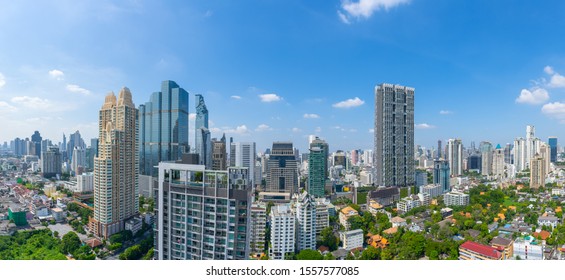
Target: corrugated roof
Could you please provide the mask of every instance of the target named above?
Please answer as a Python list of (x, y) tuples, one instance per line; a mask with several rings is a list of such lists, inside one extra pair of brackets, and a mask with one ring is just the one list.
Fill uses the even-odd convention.
[(468, 242), (463, 243), (460, 247), (477, 253), (481, 255), (496, 259), (500, 259), (501, 257), (501, 253), (494, 248), (489, 246), (470, 241), (466, 241)]

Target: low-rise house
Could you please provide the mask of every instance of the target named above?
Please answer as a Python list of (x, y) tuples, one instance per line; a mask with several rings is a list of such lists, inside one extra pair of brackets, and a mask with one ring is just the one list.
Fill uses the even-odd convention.
[(489, 233), (493, 232), (497, 230), (499, 225), (498, 222), (494, 222), (488, 225), (488, 231)]
[(406, 222), (406, 220), (398, 216), (394, 217), (389, 221), (391, 222), (393, 227), (403, 227), (407, 225)]
[(459, 250), (459, 260), (502, 260), (502, 253), (496, 248), (489, 246), (470, 241), (468, 241), (460, 245)]
[(358, 211), (349, 206), (346, 207), (340, 210), (339, 217), (340, 224), (344, 226), (347, 231), (350, 227), (350, 223), (349, 225), (348, 219), (354, 216), (359, 216)]

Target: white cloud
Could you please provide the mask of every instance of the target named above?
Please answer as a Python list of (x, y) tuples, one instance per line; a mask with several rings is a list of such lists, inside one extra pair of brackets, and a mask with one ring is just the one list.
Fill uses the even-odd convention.
[(64, 78), (64, 72), (60, 71), (62, 70), (53, 69), (53, 70), (48, 71), (49, 76), (54, 79), (59, 80), (63, 80)]
[(387, 10), (401, 4), (405, 4), (410, 2), (410, 0), (348, 0), (341, 0), (341, 7), (342, 11), (338, 11), (338, 15), (341, 21), (347, 24), (349, 24), (351, 18), (359, 19), (360, 18), (367, 18), (371, 17), (373, 13), (382, 9)]
[(552, 103), (544, 104), (541, 110), (543, 114), (547, 115), (548, 117), (560, 120), (560, 122), (564, 123), (565, 121), (565, 103), (558, 102), (554, 102)]
[(271, 127), (265, 124), (261, 124), (254, 130), (259, 132), (264, 131), (269, 131), (274, 130)]
[(536, 104), (541, 104), (545, 102), (549, 99), (549, 96), (548, 91), (542, 88), (536, 88), (531, 90), (523, 89), (522, 90), (519, 97), (515, 100), (517, 103)]
[(1, 89), (4, 85), (5, 87), (6, 82), (5, 77), (1, 72), (0, 74), (0, 87)]
[(417, 129), (430, 129), (435, 128), (435, 126), (425, 123), (421, 123), (423, 124), (416, 124), (415, 127)]
[(2, 101), (0, 101), (0, 113), (6, 113), (4, 112), (12, 113), (17, 111), (17, 108), (11, 105), (6, 102)]
[(71, 84), (67, 84), (66, 89), (71, 92), (75, 93), (79, 93), (85, 95), (89, 95), (90, 93), (90, 91), (81, 87), (77, 85)]
[(42, 99), (38, 97), (20, 96), (15, 97), (11, 98), (11, 102), (31, 109), (48, 109), (52, 107), (52, 105), (50, 101), (46, 99)]
[(556, 88), (564, 88), (565, 86), (565, 77), (561, 75), (558, 73), (554, 73), (551, 77), (549, 85), (549, 87)]
[(315, 114), (304, 114), (303, 117), (307, 119), (315, 119), (319, 118), (319, 115)]
[(444, 115), (453, 114), (453, 112), (448, 110), (441, 110), (439, 113), (439, 114)]
[(301, 132), (301, 129), (294, 127), (293, 129), (292, 127), (292, 132), (296, 133)]
[(194, 120), (196, 119), (196, 113), (190, 113), (189, 116), (189, 120), (193, 121)]
[(259, 95), (261, 102), (276, 102), (282, 100), (282, 97), (281, 97), (276, 94), (272, 93), (270, 94), (263, 94)]
[(336, 103), (332, 105), (335, 108), (348, 108), (357, 107), (363, 105), (365, 102), (357, 97), (356, 97), (352, 99), (347, 99), (347, 100)]
[(232, 95), (231, 98), (234, 99), (238, 100), (242, 98), (241, 96), (236, 95)]
[(544, 68), (544, 72), (549, 75), (553, 75), (555, 73), (552, 67), (550, 66), (545, 66)]
[(238, 126), (234, 129), (229, 128), (231, 129), (224, 130), (225, 133), (241, 134), (245, 134), (249, 133), (249, 129), (245, 126), (247, 125), (241, 125), (239, 126)]
[(372, 128), (367, 131), (370, 133), (374, 133), (374, 129)]

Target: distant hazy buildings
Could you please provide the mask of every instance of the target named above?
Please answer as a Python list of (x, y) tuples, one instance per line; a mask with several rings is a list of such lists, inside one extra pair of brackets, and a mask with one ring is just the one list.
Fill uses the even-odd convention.
[(58, 148), (54, 146), (50, 146), (48, 149), (42, 152), (41, 167), (42, 172), (44, 178), (50, 178), (55, 177), (62, 174), (62, 156)]
[[(255, 142), (232, 142), (230, 145), (230, 156), (229, 158), (230, 162), (229, 167), (244, 167), (248, 168), (251, 180), (253, 180), (255, 176), (255, 164), (256, 146)], [(253, 182), (253, 184), (257, 184), (261, 182)]]
[(137, 137), (138, 133), (138, 112), (133, 103), (130, 89), (123, 87), (118, 98), (112, 92), (107, 95), (99, 114), (99, 156), (94, 159), (94, 217), (90, 223), (90, 229), (95, 235), (106, 238), (124, 229), (125, 221), (138, 213), (139, 206), (138, 197), (139, 193), (138, 184), (139, 161)]
[(414, 88), (383, 83), (379, 85), (375, 88), (375, 119), (374, 132), (376, 179), (379, 185), (390, 186), (403, 186), (401, 187), (413, 186), (415, 182), (414, 172), (415, 168), (414, 155)]
[(180, 160), (182, 153), (189, 153), (188, 130), (188, 107), (189, 105), (188, 92), (173, 81), (163, 81), (161, 84), (161, 91), (151, 94), (150, 100), (139, 107), (140, 174), (157, 177), (156, 167), (160, 161), (169, 161)]

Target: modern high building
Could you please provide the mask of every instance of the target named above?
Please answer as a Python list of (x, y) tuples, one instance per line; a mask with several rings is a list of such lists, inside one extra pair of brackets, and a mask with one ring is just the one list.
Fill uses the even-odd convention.
[(442, 158), (442, 141), (440, 140), (438, 140), (438, 148), (437, 152), (436, 159), (438, 159)]
[(62, 156), (58, 148), (54, 146), (51, 146), (47, 149), (42, 152), (41, 164), (41, 168), (44, 178), (50, 178), (55, 177), (62, 174)]
[(227, 168), (227, 161), (226, 142), (225, 133), (219, 141), (215, 138), (212, 139), (212, 148), (213, 146), (212, 155), (212, 170), (226, 170)]
[(316, 230), (317, 226), (316, 219), (316, 208), (317, 210), (316, 202), (313, 196), (309, 195), (306, 191), (300, 194), (295, 194), (293, 209), (295, 212), (297, 224), (296, 232), (297, 240), (297, 251), (309, 249), (314, 250), (316, 249)]
[(41, 146), (42, 138), (39, 132), (40, 131), (35, 131), (33, 135), (31, 137), (31, 141), (33, 142), (35, 155), (37, 155), (40, 159), (41, 157), (42, 151)]
[(521, 137), (517, 137), (514, 142), (513, 153), (513, 161), (516, 171), (516, 172), (520, 172), (527, 168), (526, 159), (526, 140)]
[(379, 85), (375, 88), (375, 117), (374, 134), (376, 177), (378, 185), (385, 186), (397, 186), (404, 187), (413, 186), (415, 182), (414, 172), (415, 168), (414, 157), (414, 88), (383, 83)]
[(111, 92), (107, 95), (99, 114), (99, 155), (94, 160), (94, 217), (90, 222), (90, 229), (95, 235), (106, 238), (115, 233), (124, 230), (125, 221), (131, 218), (139, 212), (139, 202), (138, 175), (139, 171), (138, 136), (138, 110), (135, 108), (130, 90), (125, 87), (120, 90), (118, 98)]
[(292, 195), (298, 191), (298, 162), (294, 155), (294, 151), (292, 142), (274, 142), (268, 162), (268, 168), (266, 182), (266, 192), (285, 193)]
[[(415, 186), (418, 187), (426, 185), (428, 183), (427, 180), (427, 171), (425, 170), (418, 169), (416, 170), (415, 171)], [(449, 174), (448, 175), (449, 177)]]
[[(255, 179), (255, 164), (256, 146), (255, 142), (232, 142), (230, 145), (230, 162), (229, 167), (244, 167), (248, 168), (251, 180)], [(255, 184), (255, 182), (252, 183)]]
[(433, 184), (440, 185), (441, 187), (442, 193), (446, 193), (450, 191), (451, 190), (450, 185), (450, 171), (449, 164), (447, 161), (443, 160), (435, 160), (434, 163)]
[(86, 155), (86, 151), (84, 148), (76, 146), (73, 150), (72, 155), (72, 162), (71, 167), (75, 175), (76, 174), (81, 174), (84, 170), (86, 166), (87, 160)]
[(251, 182), (247, 168), (230, 167), (225, 171), (208, 170), (202, 165), (197, 165), (167, 162), (160, 162), (159, 169), (158, 191), (156, 197), (155, 257), (160, 260), (243, 260), (249, 257), (251, 214)]
[(287, 204), (275, 204), (271, 210), (270, 217), (271, 223), (270, 225), (271, 229), (270, 234), (271, 246), (269, 249), (269, 258), (273, 260), (284, 260), (286, 253), (295, 253), (296, 239), (296, 218), (289, 205)]
[(550, 162), (555, 163), (557, 160), (557, 153), (558, 141), (557, 137), (550, 137), (548, 138), (548, 142), (550, 149)]
[(463, 152), (462, 141), (459, 139), (449, 139), (447, 147), (447, 156), (449, 164), (450, 170), (450, 176), (458, 176), (462, 175), (463, 161)]
[(266, 204), (262, 203), (253, 203), (251, 207), (250, 235), (250, 254), (254, 256), (259, 255), (265, 251), (266, 234), (267, 208)]
[(530, 161), (530, 187), (533, 188), (538, 188), (541, 186), (545, 186), (545, 178), (547, 174), (547, 172), (546, 159), (538, 154), (536, 154)]
[(496, 149), (494, 150), (493, 155), (492, 173), (493, 175), (498, 177), (499, 178), (504, 178), (505, 176), (505, 158), (504, 149), (502, 149), (500, 145), (497, 145)]
[(491, 143), (489, 142), (484, 141), (480, 143), (479, 149), (481, 153), (482, 163), (481, 170), (481, 174), (486, 176), (491, 175), (492, 175), (493, 159), (493, 148)]
[(479, 153), (473, 153), (467, 157), (467, 170), (472, 171), (480, 172), (480, 170), (482, 166), (482, 161), (481, 154)]
[(85, 149), (86, 147), (85, 143), (81, 136), (80, 132), (78, 130), (74, 133), (70, 134), (69, 139), (67, 143), (66, 150), (66, 156), (65, 161), (67, 161), (70, 163), (72, 163), (73, 150), (77, 147)]
[(212, 152), (208, 116), (208, 111), (206, 106), (202, 95), (196, 93), (196, 108), (195, 131), (195, 151), (199, 156), (200, 164), (204, 165), (208, 168), (211, 168), (212, 162)]
[(535, 131), (535, 127), (529, 124), (526, 128), (526, 141), (525, 145), (526, 153), (526, 157), (525, 162), (526, 160), (526, 164), (529, 168), (530, 161), (535, 155), (537, 153), (536, 144)]
[(156, 177), (157, 173), (156, 167), (160, 161), (173, 161), (181, 159), (182, 155), (189, 152), (189, 125), (188, 121), (189, 117), (189, 93), (173, 81), (163, 81), (161, 84), (161, 91), (152, 93), (149, 101), (139, 106), (139, 120), (140, 174)]
[(328, 156), (328, 152), (329, 148), (326, 142), (316, 137), (316, 139), (310, 142), (310, 153), (308, 159), (308, 193), (316, 197), (321, 197), (325, 195), (325, 186), (328, 173), (328, 166), (327, 162)]

